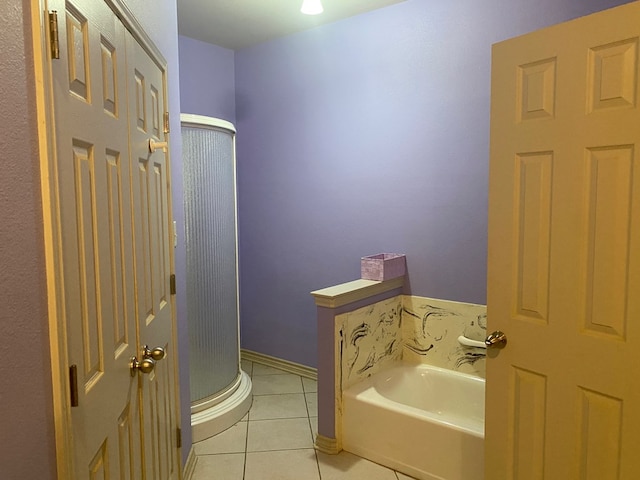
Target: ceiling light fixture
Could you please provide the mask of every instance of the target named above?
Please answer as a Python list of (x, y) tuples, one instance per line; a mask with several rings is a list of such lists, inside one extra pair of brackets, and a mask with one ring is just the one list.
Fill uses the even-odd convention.
[(300, 12), (307, 15), (315, 15), (323, 13), (323, 7), (320, 0), (303, 0)]

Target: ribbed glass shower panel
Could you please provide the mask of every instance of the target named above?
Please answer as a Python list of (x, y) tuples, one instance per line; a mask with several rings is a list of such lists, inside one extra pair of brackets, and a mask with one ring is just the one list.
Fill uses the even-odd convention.
[(206, 126), (182, 125), (187, 270), (187, 293), (188, 323), (190, 343), (190, 369), (191, 403), (196, 404), (223, 391), (237, 379), (240, 371), (239, 360), (238, 294), (234, 132)]

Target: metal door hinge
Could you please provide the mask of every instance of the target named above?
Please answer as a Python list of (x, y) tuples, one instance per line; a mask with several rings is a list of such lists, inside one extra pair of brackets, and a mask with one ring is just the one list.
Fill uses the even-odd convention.
[(77, 407), (79, 404), (78, 392), (77, 371), (77, 366), (74, 364), (69, 367), (70, 394), (70, 401), (71, 407)]
[(170, 112), (165, 112), (163, 117), (164, 129), (164, 133), (170, 133), (169, 113)]
[(50, 46), (51, 56), (54, 59), (59, 59), (60, 57), (59, 41), (58, 30), (58, 20), (57, 11), (54, 10), (48, 13), (49, 21)]
[(176, 278), (175, 274), (171, 274), (170, 277), (170, 294), (174, 295), (175, 293), (176, 295)]
[(177, 448), (181, 448), (182, 446), (182, 439), (181, 428), (177, 428), (176, 431), (176, 442)]

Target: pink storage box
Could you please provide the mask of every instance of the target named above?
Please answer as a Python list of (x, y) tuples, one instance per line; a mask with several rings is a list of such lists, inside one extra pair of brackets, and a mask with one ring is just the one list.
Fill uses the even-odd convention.
[(361, 278), (369, 280), (382, 281), (404, 276), (406, 273), (406, 256), (403, 254), (385, 253), (368, 256), (361, 258)]

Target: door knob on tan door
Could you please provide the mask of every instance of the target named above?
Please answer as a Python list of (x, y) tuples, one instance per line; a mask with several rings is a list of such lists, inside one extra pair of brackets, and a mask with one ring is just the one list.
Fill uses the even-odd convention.
[(148, 357), (144, 357), (140, 362), (136, 356), (132, 356), (129, 363), (131, 377), (135, 377), (138, 372), (142, 372), (144, 374), (149, 374), (154, 370), (155, 366), (155, 359)]
[(154, 361), (158, 361), (164, 359), (166, 355), (165, 349), (159, 346), (154, 348), (150, 348), (146, 345), (142, 346), (143, 354), (143, 358), (150, 358), (154, 360)]
[(486, 337), (485, 341), (485, 345), (489, 348), (495, 348), (500, 349), (505, 347), (507, 343), (507, 337), (503, 332), (499, 331), (495, 331)]

